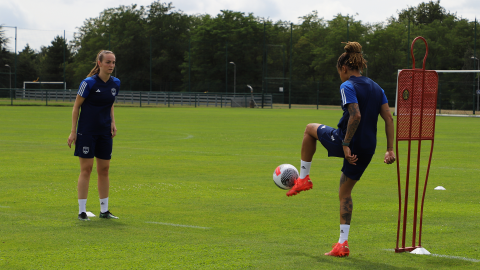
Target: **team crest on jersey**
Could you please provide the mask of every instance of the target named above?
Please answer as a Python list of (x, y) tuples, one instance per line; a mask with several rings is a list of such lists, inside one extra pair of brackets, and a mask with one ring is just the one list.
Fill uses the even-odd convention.
[(116, 94), (116, 89), (114, 88), (111, 89), (112, 96), (115, 96)]
[(88, 154), (89, 152), (89, 147), (84, 146), (83, 148), (83, 152), (84, 154)]

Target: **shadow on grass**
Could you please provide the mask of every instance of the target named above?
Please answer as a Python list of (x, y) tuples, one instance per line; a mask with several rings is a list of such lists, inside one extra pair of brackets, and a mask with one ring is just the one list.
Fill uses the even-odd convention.
[(113, 229), (122, 229), (128, 227), (126, 224), (118, 220), (104, 219), (97, 218), (93, 218), (89, 221), (79, 221), (77, 222), (77, 226), (86, 228), (90, 228), (95, 229), (95, 228), (100, 229), (110, 228)]
[(323, 254), (315, 256), (307, 253), (294, 252), (288, 254), (290, 255), (299, 256), (303, 256), (311, 258), (315, 260), (315, 261), (324, 265), (330, 264), (334, 268), (341, 268), (348, 267), (354, 269), (374, 269), (378, 270), (378, 269), (382, 270), (383, 269), (387, 270), (398, 269), (409, 269), (413, 270), (418, 268), (406, 267), (397, 267), (393, 265), (389, 264), (364, 260), (360, 258), (352, 257), (337, 258), (323, 255)]

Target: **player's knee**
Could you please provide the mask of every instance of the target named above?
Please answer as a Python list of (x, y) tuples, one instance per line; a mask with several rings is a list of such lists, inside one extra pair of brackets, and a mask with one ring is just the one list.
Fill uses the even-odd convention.
[(316, 137), (314, 136), (317, 132), (317, 129), (320, 124), (316, 123), (308, 123), (305, 129), (304, 135), (307, 136), (307, 135), (309, 136)]
[(92, 171), (93, 167), (94, 166), (82, 166), (81, 169), (81, 173), (85, 175), (90, 175)]
[(103, 166), (101, 167), (97, 167), (97, 173), (100, 175), (108, 175), (109, 171), (109, 166)]

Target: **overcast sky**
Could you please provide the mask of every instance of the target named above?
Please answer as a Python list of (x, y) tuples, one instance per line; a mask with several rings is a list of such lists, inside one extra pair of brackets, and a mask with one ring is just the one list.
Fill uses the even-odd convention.
[[(56, 35), (63, 36), (64, 29), (67, 40), (71, 40), (76, 29), (81, 26), (87, 18), (97, 17), (104, 9), (126, 5), (136, 4), (146, 6), (151, 4), (154, 0), (0, 0), (0, 26), (17, 26), (17, 50), (21, 51), (28, 42), (33, 49), (37, 50), (42, 46), (49, 46)], [(420, 3), (429, 1), (410, 0), (384, 1), (370, 0), (344, 0), (340, 1), (330, 0), (241, 0), (234, 1), (230, 0), (171, 0), (176, 10), (180, 10), (187, 14), (209, 14), (215, 16), (222, 10), (230, 10), (243, 12), (247, 14), (252, 13), (257, 17), (269, 18), (274, 21), (280, 20), (300, 23), (299, 18), (308, 14), (314, 10), (318, 11), (320, 17), (329, 20), (339, 13), (343, 15), (355, 15), (356, 20), (373, 23), (382, 22), (392, 16), (396, 16), (397, 12), (410, 6), (416, 6)], [(449, 11), (455, 13), (460, 17), (473, 21), (477, 15), (480, 19), (480, 0), (441, 0), (440, 5)], [(8, 48), (14, 52), (15, 29), (6, 27), (5, 34), (10, 40)]]

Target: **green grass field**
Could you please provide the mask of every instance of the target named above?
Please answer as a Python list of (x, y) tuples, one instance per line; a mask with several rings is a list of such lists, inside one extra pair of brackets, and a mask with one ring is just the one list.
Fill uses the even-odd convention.
[[(354, 209), (349, 239), (351, 254), (349, 258), (336, 258), (324, 256), (339, 237), (338, 188), (342, 159), (327, 158), (325, 149), (319, 147), (312, 164), (311, 176), (314, 183), (313, 189), (290, 198), (272, 182), (272, 174), (277, 165), (287, 162), (299, 167), (301, 142), (305, 125), (313, 121), (335, 126), (341, 115), (339, 110), (310, 110), (206, 108), (138, 108), (122, 107), (115, 110), (118, 134), (115, 139), (111, 170), (110, 209), (120, 220), (100, 220), (97, 216), (89, 222), (77, 221), (78, 209), (76, 187), (79, 171), (79, 162), (67, 145), (71, 122), (71, 107), (0, 106), (0, 269), (453, 269), (480, 269), (478, 224), (480, 208), (478, 155), (480, 127), (478, 118), (438, 117), (434, 152), (427, 192), (423, 226), (422, 245), (435, 256), (395, 253), (398, 200), (396, 166), (383, 164), (383, 156), (386, 145), (383, 123), (380, 119), (377, 153), (363, 177), (353, 190)], [(96, 173), (92, 173), (87, 210), (98, 215), (100, 209), (96, 184)], [(432, 190), (441, 184), (447, 191)], [(405, 151), (400, 156), (401, 164), (405, 164)]]

